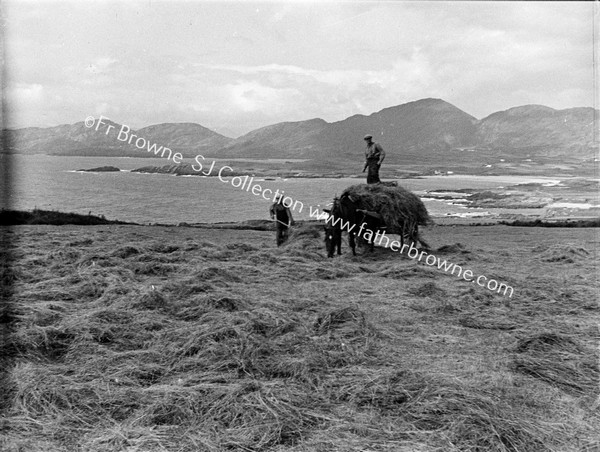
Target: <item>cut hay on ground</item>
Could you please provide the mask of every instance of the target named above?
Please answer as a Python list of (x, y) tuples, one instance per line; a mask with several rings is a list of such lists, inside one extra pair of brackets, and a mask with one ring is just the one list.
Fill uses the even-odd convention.
[[(341, 375), (334, 382), (330, 391), (342, 400), (352, 403), (359, 409), (368, 410), (379, 415), (381, 420), (388, 416), (403, 427), (406, 432), (429, 431), (432, 440), (439, 435), (454, 446), (443, 446), (435, 449), (431, 446), (424, 450), (481, 451), (509, 452), (526, 451), (548, 451), (544, 441), (549, 432), (549, 428), (540, 428), (541, 419), (528, 418), (511, 406), (509, 401), (503, 400), (495, 394), (427, 375), (405, 369), (395, 370), (383, 369), (377, 372), (368, 374)], [(388, 450), (423, 450), (406, 448)]]
[(317, 334), (322, 335), (334, 330), (339, 330), (346, 329), (345, 333), (354, 334), (358, 332), (365, 333), (368, 329), (365, 313), (354, 307), (346, 307), (344, 308), (335, 310), (318, 317), (314, 324), (314, 329)]
[(580, 344), (570, 337), (554, 333), (541, 333), (520, 340), (515, 350), (518, 354), (514, 359), (513, 364), (514, 370), (541, 380), (547, 383), (558, 387), (567, 392), (582, 395), (598, 396), (599, 391), (600, 371), (599, 371), (597, 354)]
[[(462, 242), (473, 250), (478, 270), (491, 277), (510, 265), (525, 294), (508, 309), (500, 296), (412, 260), (379, 261), (323, 258), (321, 223), (313, 228), (296, 227), (285, 246), (276, 247), (273, 231), (255, 232), (183, 228), (127, 227), (16, 227), (12, 268), (0, 266), (0, 293), (13, 293), (11, 334), (0, 346), (6, 377), (0, 381), (0, 450), (8, 452), (163, 452), (167, 451), (342, 452), (573, 452), (592, 451), (600, 443), (598, 406), (594, 403), (598, 378), (596, 359), (597, 330), (592, 303), (598, 288), (590, 257), (566, 268), (550, 262), (538, 270), (539, 254), (529, 261), (499, 253), (470, 228), (461, 233), (441, 227), (438, 245)], [(143, 264), (170, 266), (165, 274), (138, 271)], [(570, 230), (586, 244), (596, 239), (589, 231)], [(564, 243), (554, 230), (546, 243)], [(563, 269), (580, 266), (569, 277), (562, 279)], [(513, 321), (515, 329), (497, 328)], [(483, 258), (494, 254), (494, 265)], [(462, 255), (462, 246), (450, 252)]]
[(589, 258), (591, 254), (586, 248), (577, 244), (554, 244), (550, 246), (538, 246), (531, 250), (535, 253), (539, 253), (539, 258), (545, 262), (568, 263), (575, 263)]
[(289, 236), (280, 249), (280, 252), (286, 255), (300, 257), (313, 261), (321, 261), (325, 256), (325, 248), (321, 233), (323, 227), (322, 224), (299, 224), (290, 228), (289, 232)]
[(382, 184), (359, 184), (348, 187), (342, 194), (350, 197), (360, 209), (377, 212), (382, 216), (387, 228), (387, 233), (401, 233), (400, 227), (408, 221), (414, 221), (416, 225), (427, 225), (433, 223), (424, 204), (418, 196), (406, 189), (400, 186), (390, 186)]

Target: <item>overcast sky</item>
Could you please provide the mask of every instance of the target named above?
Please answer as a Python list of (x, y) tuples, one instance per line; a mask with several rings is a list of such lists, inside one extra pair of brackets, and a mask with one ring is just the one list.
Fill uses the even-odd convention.
[(80, 1), (51, 3), (38, 0), (27, 2), (3, 1), (4, 35), (8, 74), (7, 98), (10, 127), (47, 126), (83, 121), (87, 115), (102, 115), (135, 128), (163, 122), (195, 122), (232, 137), (277, 122), (319, 118), (335, 122), (357, 113), (369, 114), (387, 107), (429, 97), (442, 98), (479, 119), (494, 112), (525, 104), (543, 104), (557, 109), (581, 106), (594, 106), (593, 61), (593, 26), (595, 2), (282, 2), (132, 2)]

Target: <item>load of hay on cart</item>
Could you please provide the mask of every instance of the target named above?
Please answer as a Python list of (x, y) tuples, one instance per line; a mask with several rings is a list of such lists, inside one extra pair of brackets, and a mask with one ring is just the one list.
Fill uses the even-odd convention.
[[(430, 225), (432, 221), (424, 204), (418, 196), (394, 182), (374, 184), (358, 184), (346, 188), (339, 197), (335, 199), (330, 213), (333, 219), (339, 218), (341, 222), (329, 221), (325, 227), (330, 229), (326, 235), (326, 239), (335, 240), (338, 228), (340, 236), (345, 228), (349, 234), (350, 245), (354, 253), (354, 238), (358, 236), (366, 238), (373, 245), (372, 237), (368, 232), (383, 231), (387, 234), (396, 234), (400, 236), (402, 245), (405, 241), (412, 242), (416, 247), (419, 242), (423, 247), (428, 248), (428, 246), (419, 235), (419, 226)], [(328, 254), (333, 257), (332, 246), (328, 243)]]

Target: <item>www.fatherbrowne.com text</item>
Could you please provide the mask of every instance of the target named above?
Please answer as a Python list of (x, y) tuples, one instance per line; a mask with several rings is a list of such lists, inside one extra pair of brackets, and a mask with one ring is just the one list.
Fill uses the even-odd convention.
[[(366, 241), (374, 240), (374, 242), (389, 248), (393, 251), (399, 251), (402, 255), (406, 250), (406, 254), (412, 259), (416, 259), (420, 263), (422, 259), (425, 264), (432, 266), (437, 266), (437, 268), (470, 282), (474, 283), (491, 291), (507, 295), (512, 298), (514, 291), (513, 287), (489, 278), (484, 275), (475, 276), (472, 270), (466, 269), (456, 264), (441, 259), (426, 251), (415, 248), (413, 243), (407, 244), (402, 244), (396, 240), (392, 240), (386, 236), (385, 231), (375, 233), (366, 227), (366, 222), (358, 227), (357, 235), (363, 237)], [(335, 226), (339, 221), (339, 226), (350, 233), (355, 233), (354, 229), (358, 225), (347, 222), (343, 222), (341, 218), (334, 218), (329, 215), (325, 221)]]

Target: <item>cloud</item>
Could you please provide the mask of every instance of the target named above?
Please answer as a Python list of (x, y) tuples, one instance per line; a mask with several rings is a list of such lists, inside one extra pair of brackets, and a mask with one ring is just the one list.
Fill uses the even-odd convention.
[(534, 102), (557, 108), (593, 105), (593, 2), (436, 2), (189, 2), (175, 3), (163, 2), (71, 3), (8, 3), (7, 14), (8, 95), (18, 126), (45, 126), (78, 121), (97, 111), (120, 116), (112, 119), (137, 127), (160, 122), (194, 121), (206, 126), (234, 129), (239, 133), (277, 122), (319, 117), (332, 122), (357, 113), (369, 114), (383, 108), (427, 97), (439, 97), (479, 118), (498, 110)]
[(86, 71), (91, 72), (89, 73), (96, 74), (105, 72), (113, 65), (119, 60), (113, 58), (107, 57), (98, 57), (86, 67)]
[(40, 84), (35, 83), (31, 84), (27, 83), (16, 83), (7, 87), (6, 96), (6, 100), (9, 111), (13, 111), (22, 108), (32, 109), (39, 108), (43, 103), (45, 99), (45, 92), (44, 87)]
[(378, 108), (383, 108), (403, 100), (410, 101), (412, 93), (427, 93), (433, 82), (432, 65), (419, 49), (414, 49), (409, 58), (396, 60), (389, 68), (374, 69), (323, 70), (290, 65), (271, 64), (251, 66), (237, 65), (215, 65), (199, 64), (195, 66), (202, 71), (204, 78), (209, 73), (211, 79), (224, 80), (233, 77), (237, 81), (226, 85), (231, 103), (230, 107), (243, 112), (263, 110), (276, 121), (276, 114), (283, 114), (287, 118), (306, 118), (318, 116), (330, 120), (340, 119), (344, 114), (369, 113)]
[[(390, 68), (374, 69), (328, 70), (311, 69), (292, 65), (273, 64), (253, 66), (231, 65), (210, 65), (200, 64), (199, 67), (214, 71), (232, 72), (238, 76), (243, 75), (250, 79), (260, 79), (269, 84), (280, 87), (294, 85), (300, 87), (302, 83), (310, 82), (327, 85), (327, 89), (333, 89), (349, 91), (358, 91), (369, 85), (376, 85), (386, 89), (392, 89), (400, 83), (426, 85), (431, 81), (432, 66), (425, 55), (415, 48), (409, 59), (397, 59)], [(308, 90), (312, 87), (308, 86), (304, 90)]]
[(299, 92), (293, 88), (275, 88), (264, 85), (255, 81), (239, 81), (234, 84), (229, 84), (224, 87), (229, 91), (231, 101), (234, 107), (243, 112), (270, 111), (275, 114), (284, 112), (298, 100)]
[(237, 44), (242, 44), (247, 46), (251, 46), (255, 44), (254, 40), (251, 39), (246, 36), (240, 34), (240, 33), (236, 31), (234, 32), (233, 32), (231, 36), (227, 36), (225, 39), (226, 41)]
[(96, 105), (94, 110), (95, 114), (99, 116), (100, 115), (109, 116), (119, 114), (121, 110), (119, 107), (115, 107), (111, 105), (106, 102), (102, 102)]

